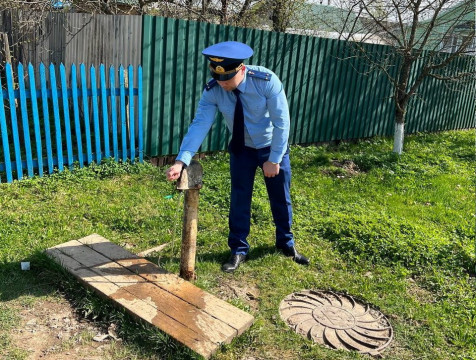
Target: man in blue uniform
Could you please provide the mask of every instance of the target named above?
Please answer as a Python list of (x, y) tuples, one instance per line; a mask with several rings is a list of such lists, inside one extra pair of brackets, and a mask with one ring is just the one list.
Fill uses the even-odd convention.
[(247, 238), (250, 230), (251, 202), (255, 172), (259, 166), (263, 171), (273, 217), (276, 228), (276, 247), (285, 255), (291, 257), (299, 264), (308, 265), (310, 261), (297, 251), (291, 230), (292, 218), (292, 208), (290, 196), (291, 166), (290, 168), (288, 140), (290, 124), (288, 105), (282, 83), (274, 73), (264, 67), (244, 65), (243, 61), (252, 56), (253, 50), (247, 45), (239, 42), (227, 41), (210, 46), (202, 52), (210, 62), (209, 67), (212, 78), (206, 85), (199, 103), (195, 117), (183, 141), (174, 165), (169, 168), (166, 173), (168, 181), (176, 180), (180, 175), (182, 168), (190, 163), (191, 159), (202, 143), (214, 121), (217, 109), (222, 113), (229, 129), (232, 133), (232, 139), (229, 146), (230, 158), (231, 191), (228, 244), (231, 250), (231, 258), (221, 267), (224, 272), (233, 272), (245, 261), (250, 247)]

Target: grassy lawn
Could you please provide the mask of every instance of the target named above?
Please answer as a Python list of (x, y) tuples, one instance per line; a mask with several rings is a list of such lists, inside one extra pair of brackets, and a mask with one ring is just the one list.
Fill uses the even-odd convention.
[[(258, 173), (252, 207), (252, 227), (249, 239), (252, 248), (249, 261), (233, 274), (223, 274), (220, 269), (221, 263), (228, 258), (227, 229), (229, 183), (227, 154), (210, 155), (201, 161), (204, 168), (204, 186), (200, 193), (199, 224), (196, 285), (251, 313), (257, 319), (249, 331), (221, 349), (214, 359), (369, 359), (356, 353), (331, 351), (297, 335), (279, 318), (278, 308), (281, 300), (290, 293), (306, 289), (319, 289), (347, 293), (377, 308), (387, 316), (394, 328), (395, 339), (383, 354), (386, 359), (476, 359), (475, 222), (475, 168), (474, 131), (456, 131), (430, 135), (422, 134), (406, 137), (405, 153), (398, 157), (391, 153), (392, 139), (375, 139), (354, 144), (299, 147), (291, 147), (291, 158), (293, 169), (294, 232), (299, 250), (312, 258), (309, 268), (297, 265), (274, 250), (274, 231), (262, 175)], [(189, 359), (198, 357), (165, 335), (132, 319), (80, 285), (46, 258), (42, 252), (45, 248), (94, 233), (99, 234), (135, 253), (168, 242), (172, 244), (151, 260), (178, 274), (182, 207), (182, 198), (165, 179), (164, 168), (142, 165), (108, 163), (97, 166), (0, 186), (0, 356), (9, 359), (28, 358), (28, 352), (20, 347), (11, 334), (18, 324), (21, 311), (48, 299), (56, 301), (66, 298), (82, 316), (100, 324), (116, 323), (123, 342), (108, 352), (106, 359)], [(31, 260), (31, 272), (21, 271), (19, 261)]]

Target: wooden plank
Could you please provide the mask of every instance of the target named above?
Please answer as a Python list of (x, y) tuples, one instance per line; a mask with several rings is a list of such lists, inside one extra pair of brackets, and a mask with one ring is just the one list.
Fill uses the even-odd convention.
[(64, 64), (60, 64), (60, 77), (63, 108), (64, 131), (66, 139), (67, 155), (68, 165), (71, 171), (73, 167), (73, 152), (72, 145), (71, 124), (70, 119), (69, 112), (68, 87), (66, 79), (66, 74)]
[(51, 88), (52, 92), (53, 106), (54, 122), (55, 126), (56, 150), (56, 155), (58, 163), (58, 169), (63, 172), (63, 154), (62, 150), (63, 146), (62, 142), (61, 127), (58, 98), (58, 91), (57, 87), (56, 82), (55, 68), (52, 62), (49, 67), (50, 83)]
[(80, 263), (71, 257), (63, 253), (57, 248), (51, 248), (46, 251), (46, 253), (74, 275), (81, 281), (86, 284), (91, 286), (100, 291), (102, 295), (108, 296), (118, 291), (119, 286), (111, 282), (104, 279), (103, 277), (92, 270), (84, 266)]
[(116, 163), (119, 161), (118, 149), (117, 116), (116, 100), (115, 93), (116, 86), (115, 85), (115, 69), (112, 65), (109, 70), (109, 74), (111, 94), (110, 97), (111, 108), (113, 137), (113, 152)]
[(37, 99), (35, 78), (34, 69), (31, 63), (28, 66), (29, 87), (31, 98), (31, 104), (33, 115), (34, 128), (36, 148), (38, 167), (38, 173), (41, 178), (43, 175), (43, 164), (42, 145), (40, 128), (39, 121), (39, 116)]
[(78, 158), (80, 169), (84, 166), (83, 152), (82, 145), (82, 141), (79, 111), (79, 99), (77, 81), (77, 74), (76, 65), (72, 63), (71, 68), (71, 86), (72, 90), (73, 110), (75, 129), (77, 149)]
[(141, 258), (114, 244), (97, 234), (93, 234), (84, 238), (77, 240), (103, 254), (107, 254), (109, 258), (116, 261), (136, 274), (152, 282), (159, 287), (173, 294), (226, 323), (236, 329), (238, 335), (241, 334), (251, 326), (254, 320), (253, 316), (214, 296), (204, 291), (174, 274), (170, 274), (149, 261)]
[(97, 290), (101, 294), (107, 296), (117, 303), (125, 307), (128, 311), (154, 325), (203, 356), (210, 357), (222, 343), (227, 343), (251, 326), (254, 317), (207, 293), (173, 274), (168, 273), (154, 264), (127, 251), (96, 234), (81, 239), (68, 242), (47, 250), (47, 253), (58, 261), (82, 281)]
[(23, 178), (22, 163), (20, 147), (20, 142), (18, 132), (16, 109), (15, 98), (14, 94), (13, 73), (12, 65), (10, 63), (6, 63), (5, 67), (5, 71), (10, 111), (10, 115), (13, 140), (16, 164), (17, 179), (20, 180)]
[(165, 243), (160, 245), (143, 251), (138, 253), (137, 255), (141, 257), (145, 257), (153, 253), (158, 252), (159, 252), (165, 248), (170, 243)]
[(126, 138), (127, 140), (126, 125), (126, 116), (125, 93), (125, 88), (124, 69), (122, 65), (119, 68), (119, 77), (120, 99), (120, 111), (121, 125), (122, 153), (122, 160), (125, 162), (127, 159), (127, 143)]
[(101, 140), (99, 122), (99, 116), (98, 101), (97, 88), (96, 71), (94, 66), (90, 66), (90, 80), (92, 95), (92, 106), (93, 114), (94, 132), (96, 159), (96, 164), (100, 164), (102, 158), (101, 149)]
[(152, 282), (157, 286), (169, 292), (193, 305), (214, 317), (234, 328), (239, 336), (241, 334), (252, 325), (254, 319), (251, 315), (216, 297), (206, 292), (173, 274), (160, 274), (157, 269), (150, 266), (149, 264), (153, 264), (144, 259), (140, 258), (136, 259), (118, 260), (118, 263), (132, 271), (140, 271), (139, 275)]
[[(139, 258), (139, 256), (129, 252), (121, 247), (113, 243), (101, 236), (97, 234), (92, 234), (78, 240), (77, 241), (83, 244), (88, 246), (96, 251), (100, 253), (104, 256), (112, 260), (127, 259), (134, 258)], [(62, 244), (56, 247), (66, 246), (65, 245), (70, 243), (74, 244), (76, 241), (75, 239), (71, 242)]]
[(92, 156), (91, 133), (89, 116), (89, 112), (88, 97), (87, 90), (85, 66), (83, 62), (80, 66), (81, 93), (82, 95), (83, 109), (84, 125), (86, 142), (87, 156), (87, 164), (89, 165), (93, 160)]
[(49, 174), (53, 173), (54, 168), (53, 167), (53, 154), (52, 147), (50, 126), (48, 104), (48, 100), (46, 80), (45, 70), (45, 66), (42, 62), (40, 65), (40, 76), (41, 92), (42, 104), (44, 127), (44, 133), (46, 145), (47, 160), (48, 166), (48, 172)]
[(26, 92), (24, 79), (25, 79), (23, 66), (20, 62), (17, 69), (18, 73), (18, 83), (20, 94), (20, 103), (23, 133), (24, 142), (23, 143), (26, 156), (28, 177), (33, 177), (33, 161), (31, 147), (31, 143), (29, 127), (29, 115), (27, 110), (26, 97)]
[(143, 161), (143, 157), (144, 153), (143, 148), (144, 143), (143, 136), (143, 101), (142, 78), (142, 68), (139, 64), (138, 69), (138, 86), (137, 84), (138, 92), (137, 102), (138, 112), (138, 144), (139, 158), (139, 162), (142, 163)]
[(104, 64), (100, 64), (100, 80), (101, 98), (100, 96), (102, 108), (103, 126), (104, 151), (104, 155), (107, 159), (110, 157), (109, 134), (108, 111), (107, 101), (106, 88), (106, 83), (105, 68)]
[[(108, 280), (120, 286), (127, 285), (140, 285), (138, 286), (129, 286), (128, 291), (140, 298), (146, 298), (150, 300), (153, 306), (182, 323), (188, 323), (189, 327), (198, 333), (203, 332), (203, 337), (217, 343), (224, 342), (230, 342), (233, 337), (237, 334), (236, 330), (224, 323), (204, 312), (200, 309), (186, 302), (182, 299), (158, 287), (144, 278), (139, 276), (134, 272), (124, 267), (98, 252), (82, 244), (78, 241), (71, 241), (56, 247), (60, 251), (74, 258), (79, 262), (105, 277)], [(112, 243), (103, 243), (96, 244), (100, 250), (110, 249), (110, 245), (115, 245)], [(138, 256), (129, 253), (134, 259)], [(153, 263), (148, 262), (148, 264), (155, 266)], [(116, 244), (116, 248), (121, 249)]]
[[(128, 94), (129, 120), (130, 142), (130, 157), (131, 163), (135, 162), (136, 155), (135, 148), (135, 129), (134, 106), (134, 97), (133, 92), (134, 78), (134, 74), (132, 65), (129, 65), (128, 70)], [(142, 104), (139, 105), (142, 106)]]
[[(217, 349), (217, 344), (207, 341), (181, 323), (167, 316), (151, 306), (152, 305), (140, 299), (137, 299), (132, 296), (125, 297), (115, 296), (113, 301), (125, 308), (130, 314), (158, 327), (160, 329), (167, 328), (167, 333), (201, 355), (207, 358), (211, 356)], [(121, 287), (114, 283), (109, 281), (102, 276), (78, 262), (73, 258), (63, 253), (57, 248), (51, 248), (45, 252), (69, 271), (82, 282), (91, 287), (101, 295), (109, 298), (121, 291)]]
[[(8, 132), (5, 113), (5, 106), (3, 96), (0, 96), (0, 133), (2, 142), (4, 159), (5, 169), (7, 178), (7, 182), (10, 183), (13, 181), (12, 172), (12, 167), (9, 148), (10, 148), (8, 136)], [(3, 87), (2, 83), (0, 78), (0, 88), (4, 88)]]

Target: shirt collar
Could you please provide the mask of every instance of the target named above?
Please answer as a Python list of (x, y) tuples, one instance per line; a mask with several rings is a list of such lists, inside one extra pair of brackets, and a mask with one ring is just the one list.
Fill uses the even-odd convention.
[(238, 85), (237, 89), (242, 93), (244, 93), (246, 88), (247, 73), (248, 69), (245, 69), (244, 77), (241, 83)]

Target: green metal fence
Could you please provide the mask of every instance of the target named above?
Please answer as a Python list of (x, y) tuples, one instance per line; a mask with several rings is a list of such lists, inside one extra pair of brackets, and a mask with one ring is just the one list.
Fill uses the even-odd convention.
[[(391, 87), (385, 75), (371, 70), (366, 62), (354, 57), (344, 60), (352, 52), (347, 42), (338, 40), (218, 25), (158, 17), (144, 16), (143, 21), (143, 67), (145, 152), (150, 156), (177, 154), (183, 136), (192, 120), (204, 85), (209, 78), (207, 63), (201, 53), (201, 49), (220, 41), (233, 40), (248, 43), (255, 51), (248, 63), (266, 66), (277, 74), (283, 82), (289, 102), (291, 117), (290, 144), (299, 144), (392, 135), (394, 128), (394, 110)], [(474, 127), (474, 83), (456, 85), (457, 91), (436, 79), (426, 79), (421, 86), (417, 97), (411, 101), (407, 118), (406, 133)], [(224, 150), (230, 136), (220, 114), (217, 118), (200, 151)], [(367, 51), (375, 56), (388, 56), (393, 48), (384, 45), (365, 44)], [(444, 71), (474, 67), (474, 57), (467, 57), (457, 61)], [(418, 71), (418, 63), (413, 71), (415, 75)]]

